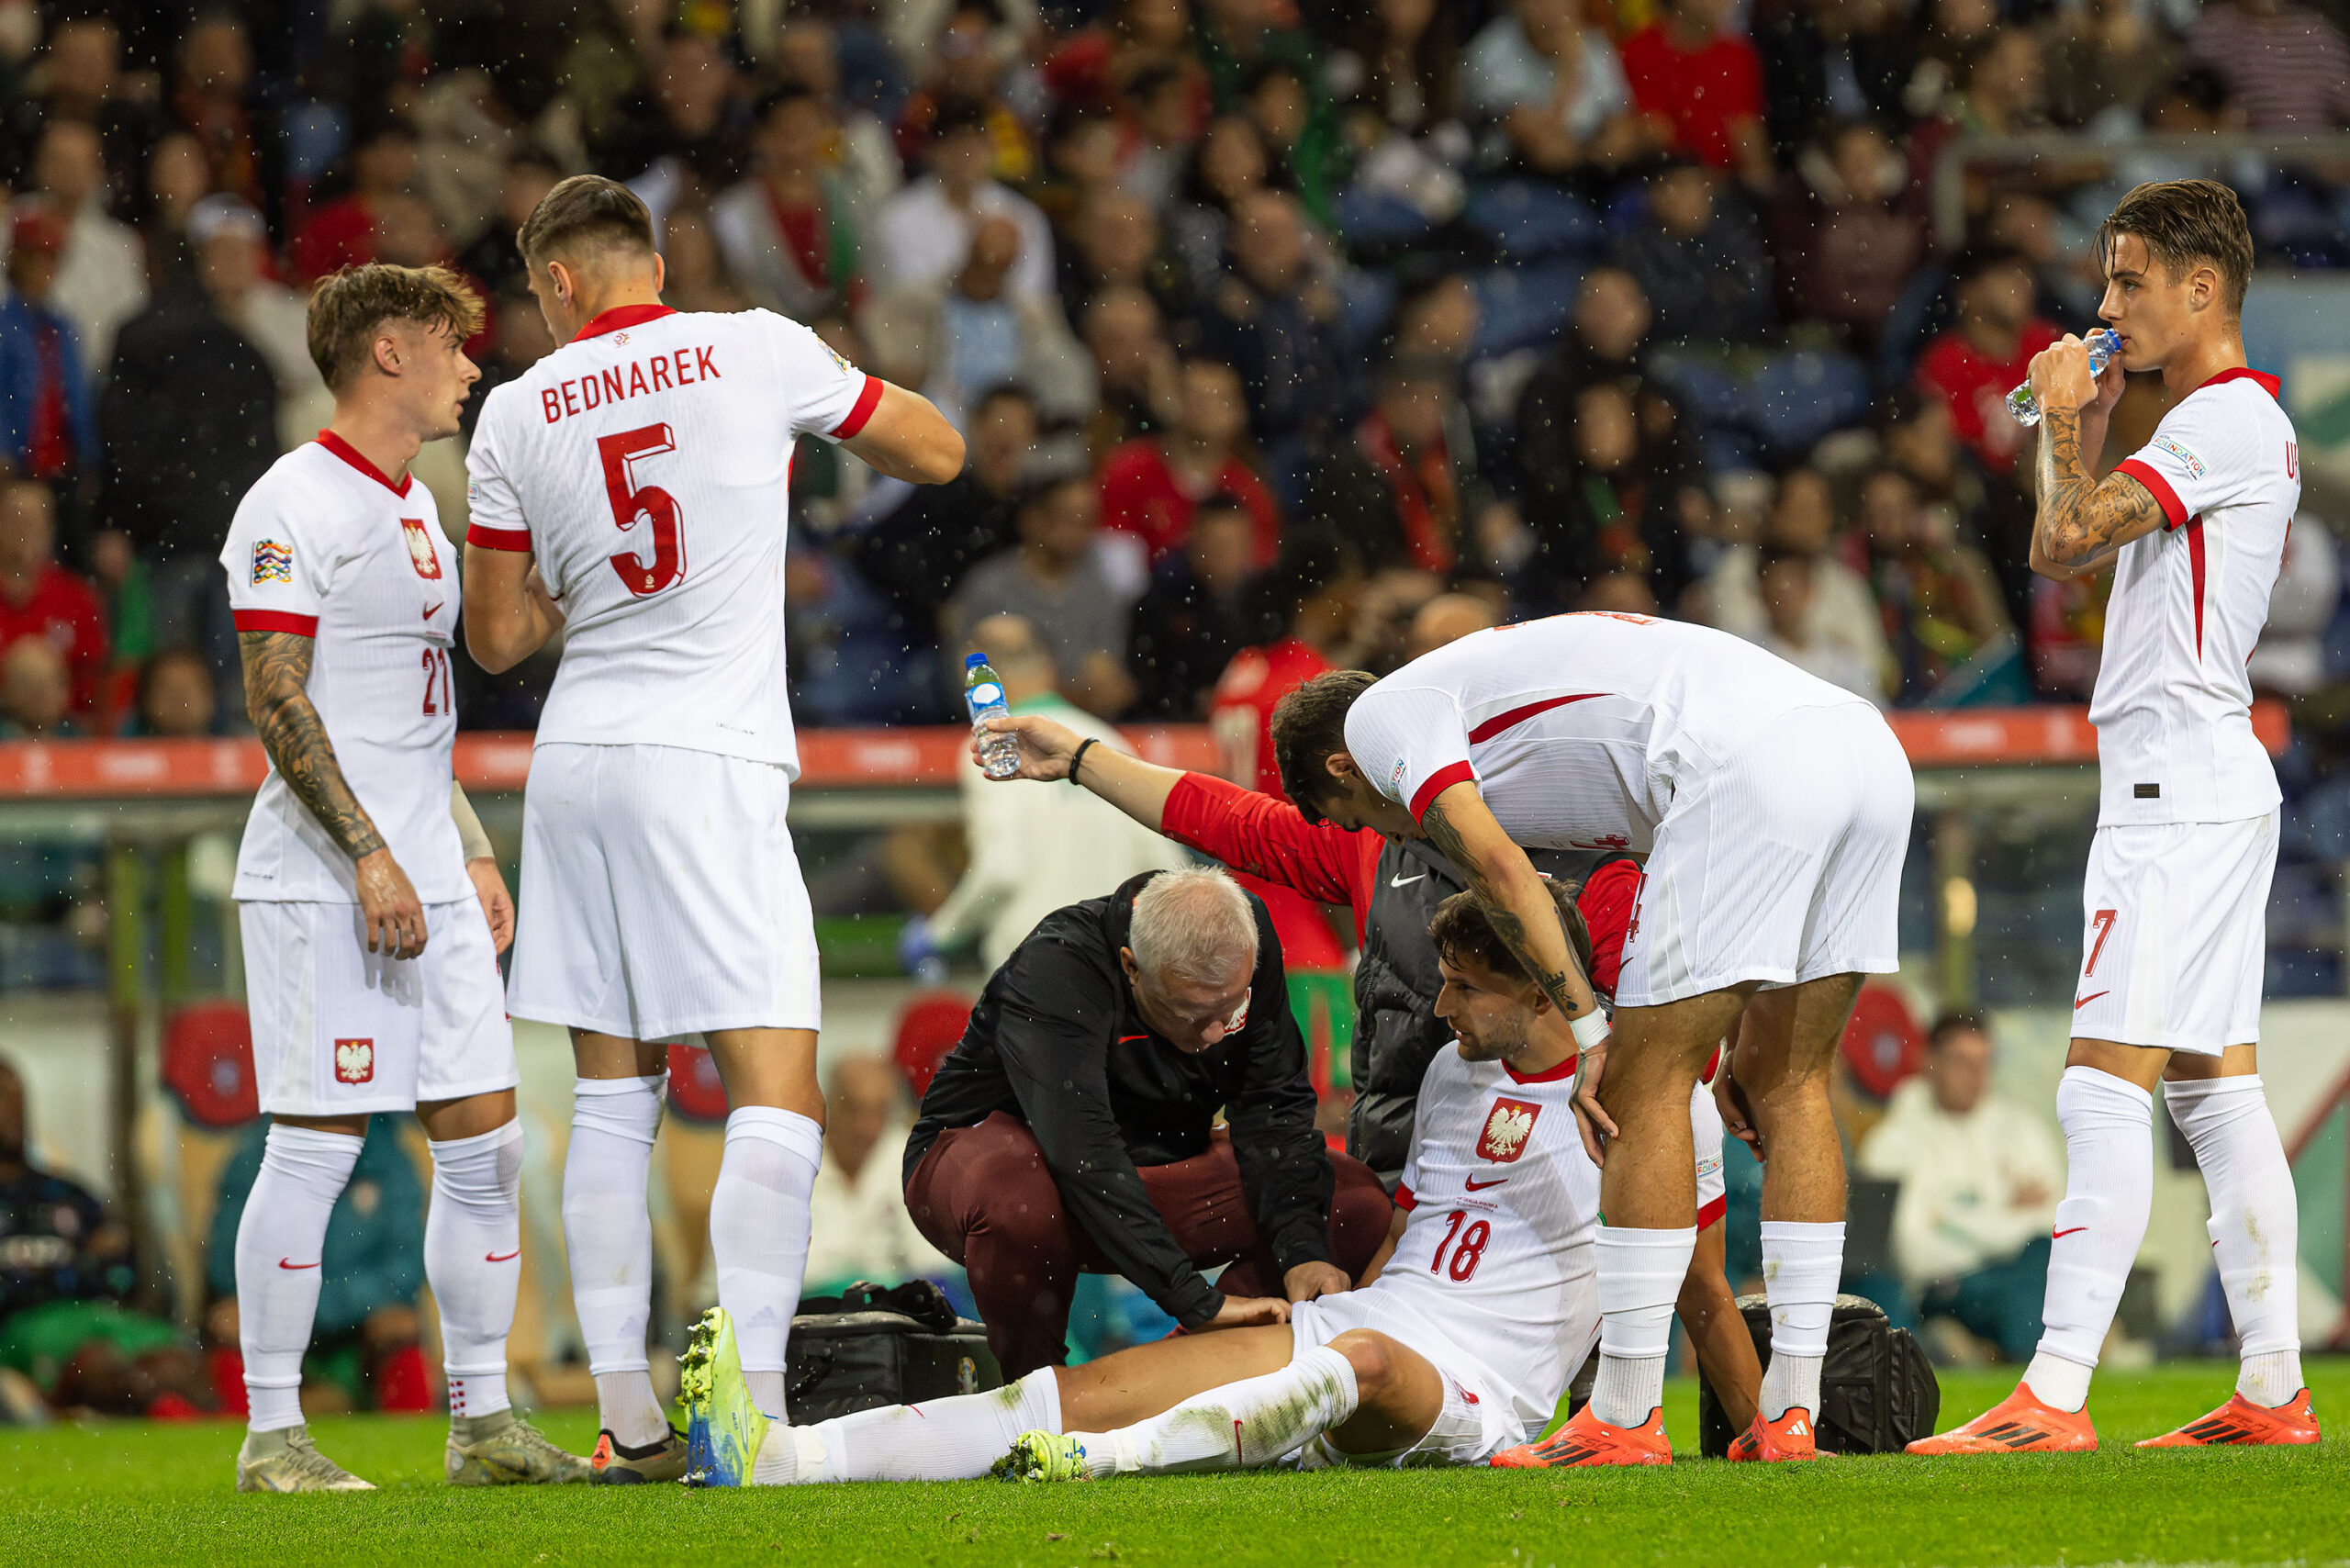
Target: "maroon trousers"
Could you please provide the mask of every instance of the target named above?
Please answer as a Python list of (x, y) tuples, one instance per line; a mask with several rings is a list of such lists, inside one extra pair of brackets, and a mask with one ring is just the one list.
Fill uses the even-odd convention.
[[(1066, 1361), (1068, 1319), (1078, 1273), (1113, 1273), (1091, 1236), (1066, 1213), (1058, 1189), (1026, 1124), (1001, 1111), (976, 1126), (942, 1132), (908, 1181), (906, 1195), (912, 1217), (930, 1242), (965, 1268), (993, 1351), (1007, 1380)], [(1196, 1267), (1228, 1265), (1219, 1283), (1226, 1294), (1281, 1297), (1282, 1271), (1258, 1233), (1226, 1131), (1218, 1128), (1206, 1152), (1188, 1159), (1138, 1169), (1152, 1204)], [(1332, 1151), (1336, 1177), (1328, 1227), (1332, 1261), (1351, 1279), (1360, 1278), (1388, 1233), (1393, 1205), (1376, 1175), (1353, 1157)]]

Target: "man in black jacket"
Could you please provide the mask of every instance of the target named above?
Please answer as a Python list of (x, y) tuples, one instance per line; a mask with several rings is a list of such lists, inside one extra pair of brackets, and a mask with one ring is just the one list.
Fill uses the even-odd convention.
[[(934, 1078), (905, 1151), (908, 1209), (931, 1242), (966, 1266), (992, 1348), (1007, 1379), (1065, 1360), (1069, 1305), (1080, 1271), (1116, 1273), (1131, 1280), (1189, 1331), (1285, 1321), (1288, 1303), (1350, 1288), (1385, 1238), (1391, 1208), (1378, 1179), (1357, 1160), (1329, 1154), (1314, 1125), (1315, 1097), (1270, 919), (1262, 903), (1217, 869), (1154, 872), (1047, 916), (990, 979), (962, 1040)], [(1229, 1262), (1218, 1285), (1200, 1271)]]

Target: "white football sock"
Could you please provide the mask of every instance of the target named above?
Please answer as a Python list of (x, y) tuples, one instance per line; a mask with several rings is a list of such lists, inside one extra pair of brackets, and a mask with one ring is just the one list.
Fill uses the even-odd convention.
[(2236, 1391), (2250, 1402), (2272, 1408), (2291, 1399), (2301, 1388), (2298, 1324), (2298, 1202), (2292, 1173), (2258, 1075), (2165, 1083), (2165, 1096), (2173, 1120), (2188, 1139), (2206, 1183), (2212, 1213), (2209, 1225), (2217, 1267), (2241, 1346), (2243, 1361)]
[(803, 1282), (811, 1229), (810, 1200), (822, 1156), (822, 1127), (811, 1118), (778, 1107), (744, 1106), (727, 1118), (723, 1157), (712, 1194), (710, 1222), (719, 1303), (733, 1318), (745, 1383), (754, 1404), (771, 1417), (783, 1418), (787, 1340)]
[(262, 1167), (246, 1199), (237, 1232), (235, 1262), (243, 1374), (249, 1400), (249, 1430), (265, 1432), (300, 1425), (301, 1362), (311, 1335), (321, 1282), (321, 1254), (332, 1210), (359, 1158), (364, 1138), (273, 1123), (267, 1133)]
[(1660, 1406), (1673, 1309), (1694, 1254), (1697, 1228), (1642, 1229), (1598, 1225), (1595, 1250), (1597, 1296), (1602, 1316), (1599, 1371), (1591, 1405), (1596, 1419), (1623, 1429), (1642, 1427)]
[(1115, 1473), (1178, 1473), (1260, 1466), (1289, 1456), (1320, 1434), (1346, 1421), (1359, 1406), (1359, 1391), (1352, 1365), (1342, 1352), (1323, 1345), (1301, 1351), (1283, 1369), (1205, 1391), (1158, 1416), (1109, 1433), (1071, 1433), (1086, 1444), (1091, 1473), (1097, 1478)]
[(2064, 1071), (2057, 1095), (2058, 1119), (2066, 1139), (2067, 1177), (2065, 1196), (2056, 1209), (2043, 1314), (2044, 1332), (2023, 1380), (2039, 1400), (2059, 1410), (2078, 1411), (2086, 1403), (2089, 1381), (2148, 1224), (2153, 1190), (2152, 1095), (2124, 1080), (2089, 1067), (2073, 1066)]
[(1777, 1422), (1794, 1406), (1818, 1417), (1820, 1378), (1841, 1275), (1845, 1224), (1762, 1221), (1760, 1227), (1765, 1291), (1772, 1321), (1771, 1354), (1761, 1386), (1760, 1409), (1765, 1420)]
[(519, 1192), (523, 1156), (523, 1130), (518, 1119), (473, 1137), (429, 1143), (435, 1170), (424, 1238), (425, 1270), (438, 1307), (452, 1420), (492, 1415), (508, 1408), (506, 1347), (515, 1314), (520, 1268)]
[(651, 1304), (654, 1246), (646, 1188), (666, 1081), (666, 1073), (648, 1077), (576, 1080), (572, 1130), (565, 1159), (563, 1197), (564, 1229), (575, 1309), (598, 1390), (599, 1422), (621, 1444), (635, 1450), (666, 1439), (669, 1428), (652, 1388), (646, 1346)]
[(997, 1391), (944, 1398), (916, 1406), (888, 1406), (856, 1413), (804, 1428), (771, 1427), (754, 1463), (752, 1484), (771, 1485), (810, 1482), (946, 1480), (982, 1478), (1024, 1430), (1059, 1431), (1062, 1414), (1056, 1369), (1046, 1366)]

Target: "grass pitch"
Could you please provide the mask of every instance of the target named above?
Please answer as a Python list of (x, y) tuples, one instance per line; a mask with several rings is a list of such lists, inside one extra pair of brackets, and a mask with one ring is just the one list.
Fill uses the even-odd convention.
[[(1136, 1479), (1089, 1485), (1019, 1488), (986, 1482), (688, 1494), (677, 1488), (458, 1491), (441, 1482), (442, 1424), (435, 1418), (340, 1417), (316, 1423), (321, 1448), (384, 1489), (363, 1496), (246, 1497), (231, 1491), (237, 1427), (122, 1423), (0, 1433), (0, 1563), (190, 1562), (228, 1564), (342, 1562), (495, 1564), (740, 1562), (821, 1563), (826, 1568), (945, 1564), (1000, 1568), (1086, 1568), (1102, 1561), (1149, 1566), (1468, 1564), (1533, 1568), (1695, 1563), (1779, 1568), (1867, 1563), (1979, 1568), (2065, 1563), (2350, 1563), (2350, 1360), (2311, 1361), (2308, 1374), (2330, 1436), (2320, 1449), (2137, 1452), (2126, 1445), (2199, 1415), (2226, 1396), (2232, 1370), (2214, 1363), (2099, 1375), (2090, 1404), (2106, 1447), (2098, 1455), (1940, 1461), (1878, 1458), (1771, 1468), (1695, 1462), (1648, 1471), (1337, 1473)], [(1972, 1417), (2011, 1387), (2011, 1373), (1947, 1376), (1943, 1426)], [(592, 1415), (557, 1411), (541, 1422), (556, 1439), (584, 1452), (594, 1438)], [(1669, 1392), (1668, 1426), (1684, 1441), (1696, 1434), (1694, 1385), (1681, 1381)]]

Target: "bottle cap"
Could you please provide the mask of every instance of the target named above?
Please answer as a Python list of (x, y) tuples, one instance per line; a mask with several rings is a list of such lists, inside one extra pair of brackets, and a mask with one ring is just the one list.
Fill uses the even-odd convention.
[(983, 666), (988, 663), (988, 657), (984, 652), (975, 652), (967, 655), (966, 662), (967, 670)]

